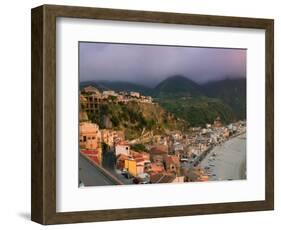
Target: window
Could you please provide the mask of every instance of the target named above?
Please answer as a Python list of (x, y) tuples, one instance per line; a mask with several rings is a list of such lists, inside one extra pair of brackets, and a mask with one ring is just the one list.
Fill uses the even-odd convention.
[(86, 136), (83, 136), (83, 142), (86, 142), (87, 138), (86, 140)]

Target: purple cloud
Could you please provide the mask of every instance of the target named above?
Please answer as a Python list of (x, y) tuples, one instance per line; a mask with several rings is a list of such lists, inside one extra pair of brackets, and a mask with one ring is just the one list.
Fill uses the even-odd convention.
[(226, 78), (237, 78), (246, 77), (246, 49), (213, 48), (195, 47), (164, 46), (150, 45), (119, 44), (101, 43), (97, 43), (79, 42), (79, 55), (80, 81), (104, 80), (113, 81), (126, 81), (140, 84), (148, 86), (153, 86), (168, 77), (177, 74), (183, 75), (199, 83)]

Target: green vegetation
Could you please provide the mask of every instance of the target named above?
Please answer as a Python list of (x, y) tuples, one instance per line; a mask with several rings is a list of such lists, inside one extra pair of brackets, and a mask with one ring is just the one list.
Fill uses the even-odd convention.
[(171, 97), (186, 97), (203, 96), (204, 94), (200, 85), (199, 85), (185, 77), (180, 75), (178, 75), (170, 77), (163, 81), (154, 88), (154, 96), (162, 98), (166, 97), (170, 98)]
[(145, 146), (146, 145), (140, 144), (133, 144), (135, 145), (131, 145), (131, 149), (137, 152), (148, 152), (148, 151)]
[(110, 146), (104, 142), (101, 143), (102, 151), (105, 152), (106, 152), (110, 150)]
[(238, 78), (236, 79), (226, 79), (218, 81), (208, 83), (204, 85), (203, 86), (206, 92), (206, 95), (210, 97), (217, 98), (221, 99), (224, 103), (230, 106), (234, 112), (237, 118), (241, 119), (245, 119), (246, 117), (246, 78)]
[(126, 104), (108, 102), (108, 103), (100, 105), (100, 113), (88, 113), (88, 116), (91, 121), (98, 124), (100, 128), (112, 128), (118, 130), (124, 130), (127, 139), (134, 139), (140, 137), (143, 133), (153, 131), (153, 133), (158, 134), (164, 133), (167, 130), (182, 130), (188, 128), (187, 122), (181, 120), (177, 120), (174, 116), (166, 111), (160, 106), (157, 104), (142, 103), (134, 102), (130, 102)]
[(228, 80), (230, 79), (207, 83), (201, 86), (190, 80), (182, 76), (175, 76), (168, 78), (155, 87), (154, 94), (155, 99), (163, 108), (172, 113), (177, 117), (183, 119), (192, 126), (205, 126), (206, 123), (212, 123), (217, 116), (220, 116), (223, 123), (230, 123), (237, 119), (244, 119), (246, 116), (246, 82), (245, 78)]
[(219, 116), (223, 123), (227, 124), (236, 120), (246, 118), (246, 78), (236, 79), (227, 79), (200, 85), (183, 76), (177, 75), (168, 78), (152, 89), (142, 86), (125, 82), (99, 82), (98, 89), (110, 89), (119, 91), (138, 91), (145, 95), (151, 95), (158, 104), (149, 104), (133, 102), (126, 104), (122, 104), (116, 103), (116, 97), (110, 95), (108, 104), (100, 105), (100, 112), (97, 114), (88, 113), (89, 119), (98, 124), (102, 128), (111, 128), (124, 130), (127, 138), (132, 139), (139, 137), (145, 132), (152, 131), (156, 134), (160, 134), (168, 130), (185, 130), (189, 126), (205, 126), (206, 123), (213, 123), (214, 119)]
[(229, 123), (235, 119), (235, 116), (233, 112), (230, 107), (226, 105), (219, 100), (205, 97), (201, 97), (199, 98), (171, 98), (159, 99), (160, 105), (167, 110), (172, 113), (177, 117), (181, 118), (188, 122), (192, 126), (199, 126), (203, 127), (207, 123), (213, 123), (216, 117), (220, 117), (223, 123)]

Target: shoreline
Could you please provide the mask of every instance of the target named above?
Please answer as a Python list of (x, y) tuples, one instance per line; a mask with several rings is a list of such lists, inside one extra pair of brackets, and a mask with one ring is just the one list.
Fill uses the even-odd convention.
[[(246, 139), (246, 132), (244, 132), (229, 139), (220, 145), (214, 146), (208, 153), (204, 158), (198, 165), (204, 168), (209, 168), (208, 174), (210, 175), (210, 181), (219, 180), (237, 180), (246, 179), (246, 140), (240, 137), (244, 135)], [(216, 153), (216, 155), (212, 157), (209, 156), (213, 153)]]

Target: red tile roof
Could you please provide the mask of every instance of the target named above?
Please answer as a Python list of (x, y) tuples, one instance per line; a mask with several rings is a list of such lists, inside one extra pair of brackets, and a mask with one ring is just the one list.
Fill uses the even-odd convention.
[(150, 149), (150, 153), (153, 154), (167, 154), (168, 152), (168, 146), (164, 145), (158, 145), (160, 146), (155, 146)]
[(179, 165), (180, 163), (179, 158), (177, 156), (173, 155), (172, 156), (168, 156), (165, 158), (165, 162), (168, 164), (172, 164)]
[(80, 150), (80, 153), (85, 155), (90, 159), (98, 164), (100, 163), (98, 157), (98, 151), (96, 150)]
[(160, 173), (158, 174), (152, 174), (150, 175), (150, 179), (151, 183), (169, 183), (173, 182), (176, 177), (175, 175), (169, 174), (164, 174)]
[(96, 156), (89, 156), (90, 159), (98, 164), (100, 163), (98, 157)]
[(151, 171), (156, 173), (163, 172), (164, 171), (163, 167), (159, 166), (154, 163), (152, 163), (151, 166)]
[(124, 141), (120, 141), (116, 143), (116, 145), (120, 145), (125, 146), (129, 145), (128, 142)]
[(80, 150), (80, 153), (90, 155), (98, 155), (98, 151), (96, 150)]

